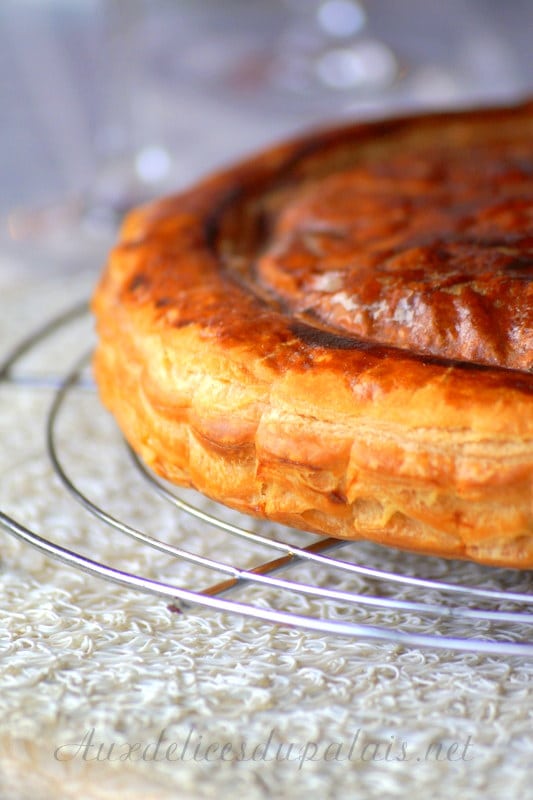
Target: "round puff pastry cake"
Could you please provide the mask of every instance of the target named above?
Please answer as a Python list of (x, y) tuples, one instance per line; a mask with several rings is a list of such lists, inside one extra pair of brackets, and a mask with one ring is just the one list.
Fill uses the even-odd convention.
[(533, 567), (533, 103), (513, 108), (428, 115), (355, 125), (309, 136), (272, 149), (177, 195), (131, 212), (93, 298), (99, 339), (94, 368), (103, 401), (116, 417), (128, 441), (150, 467), (170, 481), (189, 486), (241, 511), (333, 537), (370, 540), (415, 551), (520, 568)]

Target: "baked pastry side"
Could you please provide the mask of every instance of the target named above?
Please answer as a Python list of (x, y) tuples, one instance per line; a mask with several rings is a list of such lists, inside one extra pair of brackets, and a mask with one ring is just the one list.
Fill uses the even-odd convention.
[(189, 191), (130, 213), (92, 301), (99, 335), (94, 367), (101, 395), (135, 450), (158, 473), (245, 512), (341, 538), (364, 538), (412, 550), (523, 568), (533, 566), (533, 358), (531, 293), (533, 224), (533, 105), (512, 108), (404, 118), (311, 135), (276, 148), (201, 183)]

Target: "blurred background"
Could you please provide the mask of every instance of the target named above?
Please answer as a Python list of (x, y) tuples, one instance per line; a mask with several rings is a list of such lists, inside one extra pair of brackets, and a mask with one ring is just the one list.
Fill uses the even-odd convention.
[(128, 206), (162, 192), (178, 189), (201, 174), (292, 132), (346, 118), (377, 116), (403, 110), (510, 101), (530, 93), (533, 83), (533, 5), (529, 0), (264, 0), (0, 0), (0, 214), (4, 237), (15, 242), (77, 218), (112, 228)]

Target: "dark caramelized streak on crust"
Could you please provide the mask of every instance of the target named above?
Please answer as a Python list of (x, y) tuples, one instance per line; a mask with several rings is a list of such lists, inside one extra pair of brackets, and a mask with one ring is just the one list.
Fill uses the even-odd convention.
[[(335, 332), (325, 331), (305, 323), (296, 321), (291, 324), (290, 329), (307, 348), (337, 351), (369, 351), (375, 358), (397, 359), (400, 363), (406, 360), (406, 352), (400, 348), (380, 347), (374, 343), (366, 341), (353, 337), (349, 338), (341, 336)], [(410, 359), (423, 365), (447, 369), (459, 373), (463, 372), (474, 373), (477, 381), (482, 376), (482, 380), (486, 381), (494, 386), (512, 386), (522, 392), (533, 395), (533, 376), (519, 371), (503, 368), (495, 369), (489, 365), (441, 358), (429, 355), (422, 355), (414, 354)]]
[(141, 289), (146, 289), (150, 284), (150, 280), (145, 274), (141, 273), (137, 273), (131, 280), (127, 288), (128, 292), (134, 293)]
[(375, 343), (363, 341), (354, 337), (347, 337), (331, 331), (327, 331), (309, 324), (299, 321), (295, 321), (290, 324), (290, 331), (304, 344), (313, 348), (324, 348), (330, 350), (371, 350), (377, 354)]

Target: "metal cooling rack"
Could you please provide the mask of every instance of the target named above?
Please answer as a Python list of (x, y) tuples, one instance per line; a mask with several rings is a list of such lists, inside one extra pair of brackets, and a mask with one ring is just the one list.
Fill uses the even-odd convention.
[[(131, 459), (138, 473), (156, 495), (179, 510), (198, 519), (204, 526), (214, 526), (229, 536), (241, 537), (251, 547), (269, 548), (273, 557), (247, 569), (206, 557), (161, 540), (131, 526), (91, 500), (79, 487), (65, 466), (57, 433), (58, 420), (65, 404), (75, 402), (78, 389), (94, 390), (94, 384), (84, 374), (91, 352), (83, 353), (69, 371), (59, 377), (23, 375), (16, 369), (20, 361), (54, 333), (67, 334), (72, 323), (88, 312), (86, 303), (76, 306), (50, 321), (16, 346), (0, 366), (0, 381), (27, 388), (52, 388), (53, 396), (46, 419), (46, 450), (56, 473), (65, 488), (81, 505), (102, 522), (145, 547), (154, 548), (175, 559), (189, 562), (224, 575), (225, 579), (200, 590), (193, 590), (125, 571), (96, 561), (48, 539), (0, 510), (0, 527), (52, 558), (90, 574), (165, 599), (173, 610), (184, 612), (201, 606), (245, 615), (274, 623), (370, 640), (386, 641), (409, 647), (428, 647), (504, 655), (533, 655), (533, 642), (526, 634), (533, 621), (533, 593), (509, 591), (503, 579), (505, 571), (479, 567), (480, 574), (490, 575), (492, 586), (458, 584), (375, 568), (363, 562), (335, 558), (328, 553), (351, 543), (328, 538), (314, 538), (310, 545), (298, 547), (283, 537), (283, 528), (278, 525), (279, 539), (264, 535), (206, 512), (188, 502), (147, 469), (130, 449)], [(332, 602), (343, 611), (341, 618), (327, 618), (327, 603), (318, 603), (319, 613), (302, 614), (253, 602), (247, 589), (264, 586), (279, 590), (279, 597), (301, 595)], [(344, 578), (352, 576), (366, 582), (364, 592), (348, 591), (276, 576), (279, 572), (303, 563), (315, 565)], [(348, 619), (350, 610), (368, 609), (393, 613), (410, 624), (369, 624)], [(439, 620), (443, 633), (424, 633), (423, 619)], [(461, 626), (461, 635), (447, 635), (445, 625), (450, 622)], [(497, 633), (479, 635), (479, 624), (497, 627)], [(227, 596), (237, 589), (244, 589), (244, 598), (237, 600)], [(406, 589), (416, 594), (416, 600), (404, 599), (399, 596)], [(501, 574), (501, 588), (491, 588)], [(520, 627), (520, 633), (513, 632), (513, 625)]]

